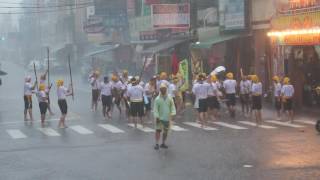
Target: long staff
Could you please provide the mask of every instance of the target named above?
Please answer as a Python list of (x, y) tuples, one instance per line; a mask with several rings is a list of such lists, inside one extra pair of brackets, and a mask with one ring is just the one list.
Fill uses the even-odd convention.
[(71, 66), (70, 59), (70, 55), (68, 55), (68, 63), (69, 67), (70, 79), (71, 83), (72, 97), (73, 101), (74, 99), (74, 93), (73, 82), (72, 75)]
[(38, 81), (36, 69), (35, 63), (33, 63), (33, 67), (36, 81), (35, 85), (36, 85), (38, 91), (38, 84), (37, 86)]
[(50, 61), (49, 56), (50, 50), (49, 52), (49, 47), (47, 47), (47, 80), (48, 82), (47, 83), (49, 88), (50, 84), (50, 62), (49, 64)]

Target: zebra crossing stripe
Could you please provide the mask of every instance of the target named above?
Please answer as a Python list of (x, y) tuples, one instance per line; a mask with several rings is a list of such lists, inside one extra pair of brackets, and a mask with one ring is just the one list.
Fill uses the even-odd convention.
[(316, 125), (316, 122), (311, 120), (294, 120), (294, 122), (297, 122), (310, 125)]
[(111, 132), (112, 133), (126, 133), (124, 131), (116, 127), (109, 124), (99, 124), (99, 126)]
[(10, 129), (5, 131), (7, 131), (7, 133), (12, 137), (10, 138), (16, 139), (20, 139), (27, 138), (27, 136), (19, 130), (17, 129)]
[(218, 130), (218, 129), (211, 127), (205, 126), (207, 127), (201, 128), (201, 124), (194, 122), (184, 122), (184, 124), (194, 127), (206, 130), (207, 131), (209, 131)]
[(60, 136), (60, 134), (58, 132), (51, 128), (39, 128), (39, 132), (40, 131), (44, 134), (48, 136)]
[(289, 123), (285, 122), (283, 122), (272, 120), (268, 120), (270, 121), (264, 121), (266, 122), (275, 124), (288, 127), (297, 128), (304, 128), (305, 126), (294, 124)]
[(89, 134), (93, 134), (93, 132), (91, 130), (87, 129), (82, 126), (78, 125), (74, 125), (76, 126), (70, 126), (70, 130), (71, 129), (80, 134), (86, 135)]
[[(143, 129), (143, 126), (141, 124), (137, 124), (137, 129), (138, 129), (144, 132), (155, 132), (155, 130), (148, 127), (144, 127)], [(129, 124), (127, 125), (134, 128), (135, 127), (134, 124)]]
[(247, 129), (247, 128), (231, 124), (223, 122), (211, 122), (214, 124), (225, 127), (238, 130), (242, 130)]
[(187, 129), (174, 125), (172, 125), (171, 128), (171, 130), (176, 131), (189, 131)]
[(277, 129), (277, 127), (270, 126), (266, 125), (259, 125), (257, 126), (257, 124), (253, 122), (245, 121), (237, 121), (240, 123), (251, 126), (263, 128), (264, 129)]

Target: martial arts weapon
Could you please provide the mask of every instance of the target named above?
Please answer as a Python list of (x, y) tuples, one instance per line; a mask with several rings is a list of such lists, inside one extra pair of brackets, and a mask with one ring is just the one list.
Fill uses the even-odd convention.
[(48, 87), (50, 84), (50, 76), (49, 63), (49, 47), (47, 47), (47, 79), (48, 83), (47, 81)]
[(74, 94), (73, 81), (72, 76), (71, 65), (70, 60), (70, 56), (69, 54), (68, 59), (69, 70), (70, 76), (71, 86), (72, 94), (72, 98), (74, 101)]
[(37, 87), (37, 91), (38, 89), (37, 82), (38, 84), (38, 82), (36, 68), (35, 63), (33, 63), (34, 72), (36, 81), (35, 84), (35, 86)]

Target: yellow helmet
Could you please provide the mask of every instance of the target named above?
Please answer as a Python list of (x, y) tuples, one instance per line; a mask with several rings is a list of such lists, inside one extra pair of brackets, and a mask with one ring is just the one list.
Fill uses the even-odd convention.
[(160, 75), (160, 79), (163, 80), (167, 79), (167, 73), (165, 72), (161, 72)]
[(57, 87), (59, 87), (63, 85), (64, 83), (65, 82), (61, 79), (57, 80), (56, 83)]
[(123, 70), (122, 75), (124, 76), (128, 76), (128, 70)]
[(233, 79), (234, 77), (233, 73), (230, 72), (226, 74), (226, 77), (229, 79)]
[(280, 78), (278, 76), (274, 76), (272, 79), (277, 82), (280, 82)]
[(211, 77), (211, 81), (216, 82), (218, 80), (216, 75), (212, 75)]
[(112, 81), (118, 81), (118, 76), (117, 76), (113, 74), (111, 78)]
[(46, 89), (46, 85), (43, 83), (42, 82), (39, 86), (39, 90), (42, 91), (44, 91)]
[(256, 75), (252, 75), (252, 80), (254, 83), (258, 83), (259, 81), (259, 77)]
[(289, 77), (285, 77), (283, 80), (283, 84), (288, 85), (290, 82), (290, 78)]

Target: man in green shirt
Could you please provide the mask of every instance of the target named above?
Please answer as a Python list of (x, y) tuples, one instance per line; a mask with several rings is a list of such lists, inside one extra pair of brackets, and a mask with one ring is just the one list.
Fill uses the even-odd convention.
[(173, 100), (170, 96), (167, 95), (167, 88), (168, 88), (166, 84), (161, 84), (160, 87), (160, 93), (156, 99), (155, 98), (154, 107), (154, 116), (156, 119), (156, 128), (155, 126), (156, 131), (155, 136), (156, 144), (154, 148), (156, 150), (160, 149), (159, 148), (159, 142), (161, 133), (163, 130), (162, 143), (160, 146), (162, 148), (167, 149), (168, 147), (165, 143), (167, 136), (169, 128), (170, 121), (172, 116), (176, 115), (176, 111), (175, 106)]

